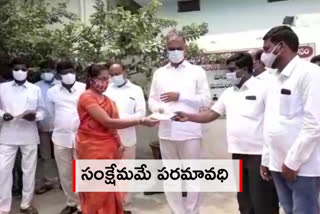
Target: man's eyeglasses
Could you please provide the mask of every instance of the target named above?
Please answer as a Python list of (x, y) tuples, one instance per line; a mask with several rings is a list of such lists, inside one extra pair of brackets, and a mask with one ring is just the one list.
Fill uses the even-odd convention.
[(25, 72), (28, 70), (25, 68), (13, 68), (14, 71), (18, 71), (21, 70)]
[(168, 51), (177, 51), (175, 50), (183, 51), (185, 49), (183, 48), (168, 48)]

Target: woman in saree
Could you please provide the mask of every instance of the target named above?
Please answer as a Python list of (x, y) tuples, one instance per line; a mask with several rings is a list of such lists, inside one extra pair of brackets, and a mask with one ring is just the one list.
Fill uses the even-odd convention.
[[(137, 119), (119, 119), (118, 112), (115, 103), (102, 93), (107, 89), (109, 81), (108, 69), (105, 65), (93, 64), (88, 68), (87, 89), (80, 97), (78, 105), (78, 112), (80, 119), (80, 124), (76, 138), (77, 158), (80, 159), (120, 159), (120, 139), (117, 133), (117, 129), (124, 129), (132, 126), (143, 125), (151, 127), (157, 125), (158, 121), (149, 118)], [(109, 192), (84, 192), (79, 194), (81, 203), (82, 213), (85, 214), (123, 214), (122, 205), (121, 193)]]

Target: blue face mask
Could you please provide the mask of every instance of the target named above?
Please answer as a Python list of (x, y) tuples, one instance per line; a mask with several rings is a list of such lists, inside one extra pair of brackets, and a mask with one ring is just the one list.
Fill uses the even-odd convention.
[(45, 72), (41, 74), (41, 79), (47, 82), (51, 82), (53, 79), (55, 74), (51, 72)]

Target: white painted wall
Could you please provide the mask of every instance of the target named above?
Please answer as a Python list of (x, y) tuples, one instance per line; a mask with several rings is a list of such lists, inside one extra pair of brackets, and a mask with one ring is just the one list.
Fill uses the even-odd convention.
[[(90, 18), (90, 15), (95, 12), (94, 5), (95, 1), (93, 0), (66, 0), (67, 4), (67, 9), (71, 12), (75, 13), (76, 14), (80, 17), (83, 22), (88, 23)], [(107, 4), (107, 0), (104, 0), (105, 4)], [(50, 2), (55, 2), (56, 0), (52, 1)]]
[(266, 29), (282, 24), (283, 18), (286, 16), (294, 16), (299, 14), (312, 13), (316, 13), (320, 11), (320, 0), (293, 0), (271, 3), (267, 3), (267, 0), (200, 0), (201, 4), (201, 11), (197, 12), (193, 12), (177, 13), (177, 0), (163, 0), (164, 4), (159, 13), (162, 17), (172, 18), (176, 19), (180, 25), (190, 24), (191, 22), (198, 23), (207, 22), (209, 25), (209, 34), (218, 33), (240, 32), (249, 30)]

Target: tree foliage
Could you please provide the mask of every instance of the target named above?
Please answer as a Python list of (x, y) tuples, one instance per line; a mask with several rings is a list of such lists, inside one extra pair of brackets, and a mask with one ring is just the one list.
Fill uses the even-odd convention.
[[(31, 60), (31, 64), (36, 66), (46, 57), (56, 55), (55, 51), (61, 47), (63, 40), (56, 43), (53, 42), (58, 39), (55, 35), (57, 30), (53, 28), (58, 24), (62, 25), (68, 21), (74, 22), (77, 18), (74, 14), (67, 12), (65, 3), (60, 3), (55, 7), (54, 7), (44, 0), (30, 0), (26, 1), (16, 0), (0, 0), (0, 55), (25, 55)], [(67, 51), (66, 55), (71, 55), (70, 51)]]
[[(80, 62), (85, 66), (90, 63), (95, 62), (105, 62), (110, 59), (121, 59), (128, 67), (129, 75), (139, 73), (143, 73), (149, 78), (153, 69), (161, 65), (165, 57), (165, 33), (169, 30), (177, 27), (177, 21), (159, 17), (157, 13), (162, 4), (157, 0), (151, 0), (149, 4), (133, 13), (123, 7), (119, 7), (108, 10), (103, 0), (95, 0), (95, 12), (91, 15), (89, 23), (85, 24), (80, 21), (79, 17), (67, 11), (65, 3), (60, 3), (54, 7), (44, 0), (30, 0), (26, 1), (16, 0), (0, 0), (0, 54), (13, 55), (27, 55), (31, 60), (33, 65), (36, 67), (46, 58), (69, 58), (75, 61)], [(208, 25), (205, 23), (199, 25), (195, 24), (184, 26), (180, 29), (187, 38), (188, 42), (192, 42), (208, 32)], [(197, 55), (200, 51), (194, 43), (190, 43), (190, 47), (189, 52), (191, 56)]]

